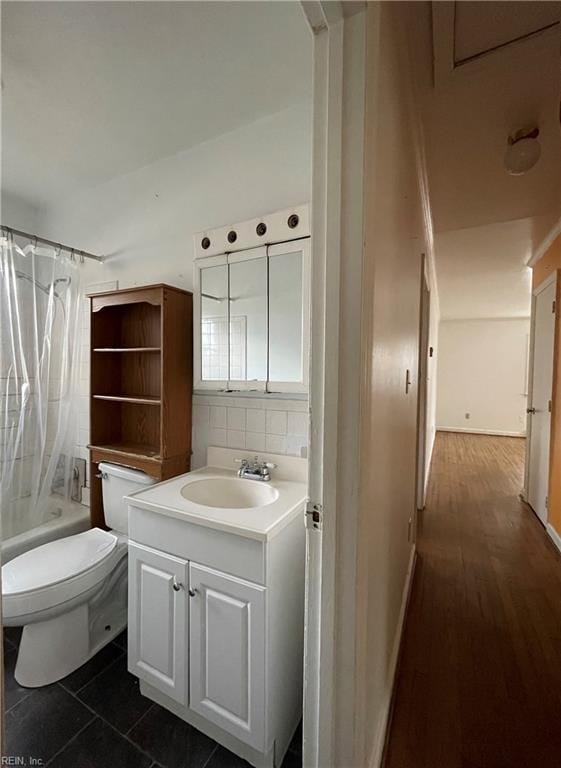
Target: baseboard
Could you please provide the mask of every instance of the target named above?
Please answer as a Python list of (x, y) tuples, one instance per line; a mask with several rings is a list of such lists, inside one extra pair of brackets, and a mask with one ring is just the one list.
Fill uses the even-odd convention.
[(524, 438), (526, 437), (526, 431), (519, 432), (496, 430), (466, 428), (452, 427), (437, 427), (437, 432), (445, 432), (474, 434), (496, 436), (502, 436)]
[(390, 684), (386, 699), (381, 706), (382, 714), (380, 718), (372, 752), (368, 764), (368, 768), (381, 768), (388, 728), (391, 718), (394, 691), (396, 682), (396, 674), (402, 641), (406, 615), (409, 602), (416, 561), (416, 548), (414, 544), (411, 551), (406, 580), (403, 591), (399, 618), (390, 659), (389, 674)]
[(546, 530), (550, 538), (553, 542), (559, 551), (561, 552), (561, 536), (551, 524), (547, 522)]

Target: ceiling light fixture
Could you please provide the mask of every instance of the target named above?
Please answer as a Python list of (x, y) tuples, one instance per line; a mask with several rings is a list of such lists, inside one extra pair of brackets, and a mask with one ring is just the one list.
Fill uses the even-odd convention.
[(507, 171), (510, 175), (519, 176), (524, 174), (534, 167), (540, 158), (541, 148), (538, 138), (539, 134), (539, 129), (535, 127), (521, 129), (508, 137), (508, 147), (504, 159), (504, 164)]

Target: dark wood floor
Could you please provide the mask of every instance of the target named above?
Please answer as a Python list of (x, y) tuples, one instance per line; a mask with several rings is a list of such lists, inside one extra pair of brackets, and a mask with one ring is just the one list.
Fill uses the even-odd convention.
[(561, 557), (531, 510), (518, 499), (523, 477), (524, 441), (519, 439), (439, 433), (436, 442), (427, 506), (420, 519), (418, 558), (403, 643), (393, 713), (384, 768), (561, 768)]

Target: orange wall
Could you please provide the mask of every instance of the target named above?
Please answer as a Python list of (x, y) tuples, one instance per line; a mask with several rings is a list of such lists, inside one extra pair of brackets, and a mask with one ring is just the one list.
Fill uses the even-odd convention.
[[(557, 311), (556, 318), (554, 356), (554, 373), (552, 403), (550, 465), (549, 500), (549, 522), (561, 536), (561, 311)], [(561, 270), (561, 234), (556, 239), (544, 255), (533, 267), (533, 288), (537, 287), (550, 275), (556, 270)], [(559, 271), (557, 283), (557, 307), (561, 309), (561, 272)]]

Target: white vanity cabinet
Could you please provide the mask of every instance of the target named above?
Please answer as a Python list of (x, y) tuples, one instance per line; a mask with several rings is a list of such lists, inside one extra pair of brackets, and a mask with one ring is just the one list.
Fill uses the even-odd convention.
[(178, 703), (185, 703), (187, 694), (187, 665), (186, 642), (188, 606), (185, 597), (185, 585), (188, 579), (188, 561), (161, 553), (144, 546), (130, 543), (128, 552), (129, 560), (129, 613), (128, 660), (129, 670), (142, 679), (155, 685)]
[(259, 768), (279, 766), (301, 717), (304, 615), (305, 530), (303, 508), (271, 538), (258, 539), (205, 526), (129, 504), (129, 671), (141, 679), (141, 692)]
[(266, 589), (216, 571), (191, 563), (189, 569), (190, 574), (189, 649), (190, 671), (190, 705), (193, 710), (238, 738), (259, 750), (264, 748), (265, 722), (265, 616)]

